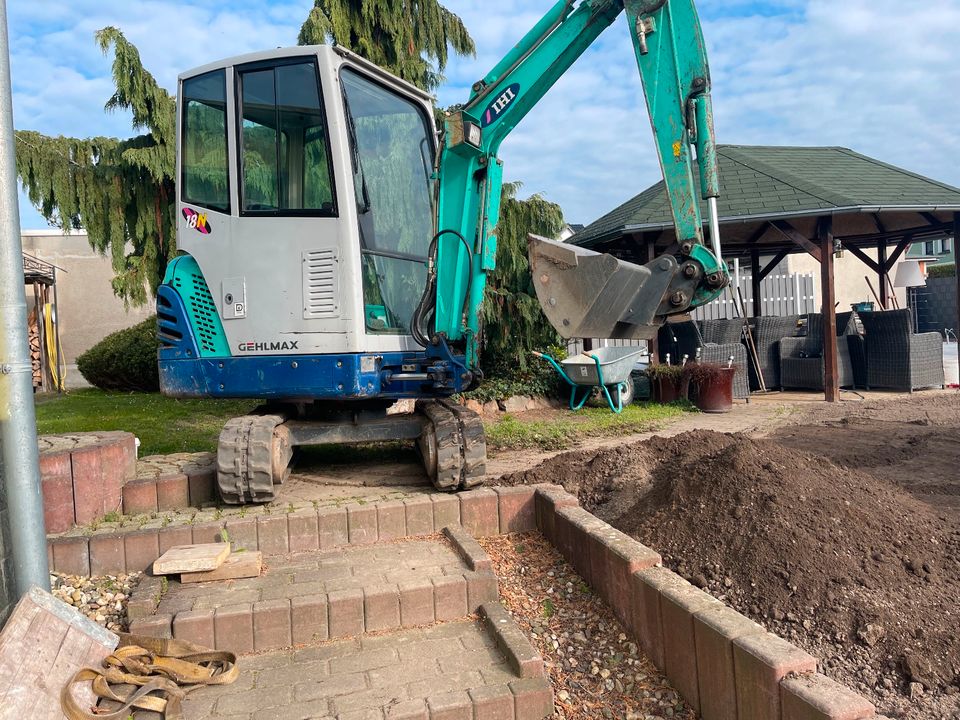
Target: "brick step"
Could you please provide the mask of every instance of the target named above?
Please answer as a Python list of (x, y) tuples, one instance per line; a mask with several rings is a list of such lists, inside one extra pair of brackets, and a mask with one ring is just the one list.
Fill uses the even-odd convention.
[(94, 530), (78, 528), (60, 535), (47, 535), (49, 568), (67, 574), (85, 576), (145, 571), (164, 552), (172, 546), (229, 540), (235, 550), (259, 550), (267, 557), (303, 551), (326, 551), (345, 546), (359, 546), (402, 538), (431, 535), (450, 525), (461, 525), (476, 538), (536, 529), (532, 486), (474, 490), (454, 494), (408, 491), (402, 499), (378, 502), (319, 505), (283, 501), (281, 505), (214, 508), (175, 518), (142, 516), (122, 524), (106, 523)]
[(202, 687), (189, 694), (183, 704), (184, 717), (190, 720), (205, 718), (266, 717), (278, 719), (313, 717), (331, 720), (378, 717), (388, 720), (425, 720), (432, 718), (539, 720), (553, 715), (553, 694), (541, 661), (520, 666), (515, 657), (536, 654), (524, 637), (506, 637), (486, 615), (479, 620), (469, 618), (422, 628), (404, 629), (384, 635), (355, 637), (302, 648), (239, 658), (239, 679), (232, 685)]
[(217, 499), (216, 476), (216, 453), (179, 453), (165, 456), (148, 456), (138, 460), (135, 479), (129, 481), (122, 487), (122, 506), (124, 515), (132, 516), (190, 508), (202, 508), (214, 503)]
[(208, 647), (240, 653), (273, 650), (294, 645), (455, 620), (477, 612), (482, 604), (498, 599), (497, 580), (485, 551), (460, 527), (451, 527), (442, 535), (325, 552), (300, 553), (273, 557), (259, 578), (182, 585), (176, 578), (146, 578), (132, 595), (128, 608), (132, 633), (183, 639)]

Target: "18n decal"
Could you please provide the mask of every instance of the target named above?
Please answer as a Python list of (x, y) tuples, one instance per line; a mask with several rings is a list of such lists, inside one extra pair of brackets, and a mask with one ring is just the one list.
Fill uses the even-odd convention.
[(190, 208), (185, 208), (181, 211), (189, 227), (196, 230), (202, 234), (211, 234), (212, 230), (207, 217), (206, 213), (200, 213)]

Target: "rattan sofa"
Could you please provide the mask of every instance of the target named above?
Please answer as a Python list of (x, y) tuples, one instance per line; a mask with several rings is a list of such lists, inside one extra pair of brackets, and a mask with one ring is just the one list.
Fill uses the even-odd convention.
[[(780, 369), (780, 382), (783, 389), (800, 389), (823, 390), (825, 369), (823, 339), (823, 316), (819, 313), (807, 315), (806, 334), (802, 337), (783, 337), (779, 343)], [(838, 383), (840, 387), (856, 387), (856, 376), (847, 336), (857, 335), (855, 318), (852, 312), (837, 314), (837, 327)]]

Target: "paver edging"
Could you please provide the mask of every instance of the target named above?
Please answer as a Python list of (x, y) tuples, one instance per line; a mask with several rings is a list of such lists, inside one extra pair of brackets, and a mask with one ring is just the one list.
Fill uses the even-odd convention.
[[(535, 486), (535, 516), (537, 527), (634, 634), (654, 662), (704, 720), (720, 718), (795, 720), (829, 717), (857, 720), (878, 718), (872, 705), (852, 690), (816, 673), (818, 660), (700, 590), (662, 565), (660, 556), (583, 509), (575, 497), (556, 485)], [(709, 691), (715, 700), (718, 688), (726, 690), (722, 703), (701, 703), (701, 693)], [(705, 631), (713, 634), (714, 643), (708, 663)], [(704, 636), (704, 647), (697, 647), (697, 634)], [(730, 697), (731, 678), (736, 698)], [(825, 707), (835, 715), (823, 715)], [(713, 616), (722, 612), (722, 621)]]
[(498, 646), (506, 657), (511, 668), (521, 679), (542, 678), (545, 674), (543, 659), (533, 646), (501, 603), (495, 601), (481, 605), (480, 614), (496, 640)]

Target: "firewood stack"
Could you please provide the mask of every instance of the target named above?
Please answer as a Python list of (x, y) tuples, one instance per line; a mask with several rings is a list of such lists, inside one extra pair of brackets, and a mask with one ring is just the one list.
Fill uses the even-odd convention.
[(31, 359), (33, 376), (33, 385), (35, 391), (42, 387), (42, 372), (41, 349), (40, 335), (37, 314), (35, 310), (30, 313), (28, 325), (29, 327), (29, 342)]

